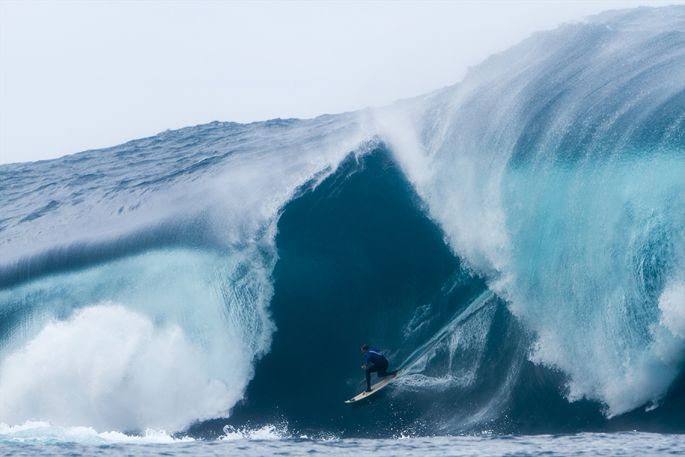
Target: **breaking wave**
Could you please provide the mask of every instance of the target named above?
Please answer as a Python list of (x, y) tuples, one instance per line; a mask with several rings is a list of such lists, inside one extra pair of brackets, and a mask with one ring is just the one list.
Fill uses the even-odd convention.
[[(225, 436), (224, 430), (267, 430), (270, 423), (286, 423), (292, 432), (395, 436), (484, 430), (557, 432), (612, 428), (685, 430), (679, 411), (685, 401), (682, 377), (685, 342), (685, 7), (668, 7), (607, 13), (536, 35), (474, 68), (460, 84), (387, 107), (307, 120), (276, 120), (251, 124), (215, 123), (166, 132), (103, 150), (88, 151), (56, 160), (0, 166), (0, 421), (11, 429), (36, 420), (53, 428), (86, 426), (94, 432), (186, 431), (193, 436)], [(361, 408), (347, 408), (341, 401), (356, 392), (360, 379), (356, 349), (361, 341), (374, 341), (406, 372), (380, 399)]]

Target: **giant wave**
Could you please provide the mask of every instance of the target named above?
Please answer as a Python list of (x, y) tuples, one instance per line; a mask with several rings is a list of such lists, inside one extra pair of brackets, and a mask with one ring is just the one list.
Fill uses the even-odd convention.
[[(79, 153), (56, 160), (0, 166), (0, 421), (13, 427), (29, 421), (130, 432), (158, 429), (213, 436), (227, 423), (238, 426), (285, 422), (292, 430), (346, 434), (453, 433), (476, 430), (561, 432), (613, 428), (683, 430), (685, 328), (685, 7), (615, 11), (536, 35), (472, 69), (460, 84), (386, 107), (306, 120), (276, 120), (245, 125), (219, 122), (169, 132), (106, 149)], [(361, 408), (348, 409), (340, 402), (359, 387), (357, 344), (369, 339), (386, 348), (407, 373), (383, 399)]]

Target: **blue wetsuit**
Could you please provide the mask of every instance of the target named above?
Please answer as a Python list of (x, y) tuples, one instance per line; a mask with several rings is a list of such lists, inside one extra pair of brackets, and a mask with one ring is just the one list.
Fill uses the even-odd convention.
[(385, 357), (378, 349), (371, 347), (363, 353), (366, 367), (365, 371), (367, 387), (367, 391), (371, 391), (370, 374), (377, 371), (379, 377), (383, 377), (397, 373), (395, 371), (389, 372), (387, 371), (389, 364), (388, 360)]

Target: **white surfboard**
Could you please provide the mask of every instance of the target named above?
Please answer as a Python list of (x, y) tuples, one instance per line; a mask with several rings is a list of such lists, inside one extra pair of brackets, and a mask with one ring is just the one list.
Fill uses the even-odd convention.
[(371, 386), (371, 392), (364, 391), (360, 393), (354, 397), (344, 402), (347, 404), (355, 403), (368, 397), (374, 394), (386, 386), (392, 381), (398, 378), (401, 373), (398, 371), (396, 374), (387, 376), (383, 378), (377, 383)]

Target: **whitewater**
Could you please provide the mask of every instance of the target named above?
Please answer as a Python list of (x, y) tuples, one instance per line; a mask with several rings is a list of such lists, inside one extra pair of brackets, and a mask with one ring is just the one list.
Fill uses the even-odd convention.
[[(282, 451), (339, 454), (498, 455), (506, 449), (528, 455), (550, 450), (561, 455), (615, 455), (620, 445), (629, 453), (683, 452), (685, 393), (685, 6), (612, 11), (535, 35), (471, 69), (461, 83), (384, 107), (307, 119), (281, 119), (245, 124), (214, 122), (47, 161), (0, 165), (0, 442), (20, 453), (51, 449), (50, 453), (89, 452), (93, 446), (106, 452), (155, 453), (168, 448), (205, 455), (245, 448), (256, 455)], [(368, 341), (382, 347), (405, 374), (377, 400), (354, 409), (342, 404), (360, 388), (358, 344)]]

